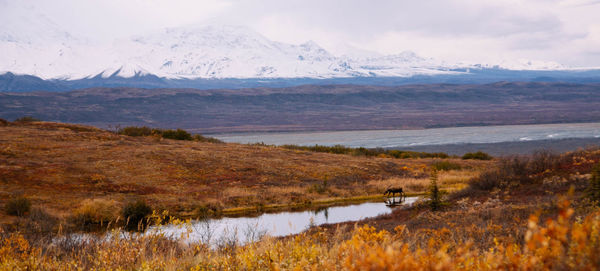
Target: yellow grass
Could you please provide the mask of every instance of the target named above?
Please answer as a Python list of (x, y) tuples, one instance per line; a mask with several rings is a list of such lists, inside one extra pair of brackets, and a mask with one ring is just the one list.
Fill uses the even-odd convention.
[[(370, 191), (383, 191), (388, 188), (393, 187), (402, 187), (406, 193), (423, 193), (427, 192), (430, 184), (430, 180), (428, 176), (417, 178), (395, 177), (379, 180), (370, 180), (367, 184), (367, 188)], [(470, 179), (477, 176), (481, 169), (464, 169), (462, 170), (439, 171), (438, 176), (438, 184), (440, 188), (447, 191), (451, 191), (464, 188)]]
[[(462, 240), (457, 234), (456, 226), (409, 231), (405, 225), (399, 225), (392, 231), (380, 230), (368, 225), (353, 227), (342, 226), (332, 231), (322, 230), (282, 239), (267, 237), (257, 243), (241, 246), (224, 243), (214, 250), (201, 243), (183, 244), (170, 240), (162, 235), (143, 235), (124, 239), (115, 234), (104, 240), (92, 240), (71, 250), (68, 243), (45, 247), (34, 241), (29, 240), (19, 233), (0, 233), (0, 270), (234, 270), (598, 270), (600, 266), (600, 212), (594, 212), (574, 222), (571, 218), (574, 213), (567, 201), (561, 201), (558, 206), (559, 212), (553, 218), (542, 223), (537, 215), (533, 215), (527, 220), (518, 222), (524, 229), (522, 242), (506, 237), (503, 233), (520, 229), (516, 228), (503, 229), (501, 225), (490, 223), (480, 226), (472, 225), (469, 230), (492, 240), (492, 244), (481, 248), (477, 246), (478, 239)], [(422, 246), (414, 246), (422, 240), (426, 243)]]
[(85, 216), (89, 218), (92, 222), (99, 223), (113, 221), (118, 217), (120, 208), (116, 201), (112, 200), (102, 199), (87, 199), (82, 202), (81, 206), (74, 211), (75, 216)]
[(457, 190), (461, 189), (465, 187), (469, 180), (479, 175), (480, 170), (476, 169), (470, 169), (466, 170), (459, 170), (443, 171), (438, 174), (438, 181), (441, 186), (442, 187), (449, 191), (453, 190)]

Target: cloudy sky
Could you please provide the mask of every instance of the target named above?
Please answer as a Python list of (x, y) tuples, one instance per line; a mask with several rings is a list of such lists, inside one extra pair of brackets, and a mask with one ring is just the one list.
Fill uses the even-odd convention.
[(168, 27), (202, 24), (222, 24), (243, 25), (253, 29), (272, 40), (297, 44), (312, 40), (335, 54), (343, 54), (354, 48), (372, 51), (382, 54), (393, 54), (408, 50), (413, 51), (420, 55), (450, 61), (485, 62), (490, 63), (518, 59), (528, 59), (544, 61), (555, 61), (572, 67), (600, 67), (600, 0), (529, 0), (422, 0), (418, 1), (294, 0), (266, 0), (262, 1), (224, 0), (104, 0), (100, 1), (68, 0), (11, 1), (0, 0), (0, 17), (11, 18), (11, 23), (0, 27), (17, 27), (28, 22), (24, 18), (42, 16), (73, 34), (84, 35), (100, 41), (152, 32)]

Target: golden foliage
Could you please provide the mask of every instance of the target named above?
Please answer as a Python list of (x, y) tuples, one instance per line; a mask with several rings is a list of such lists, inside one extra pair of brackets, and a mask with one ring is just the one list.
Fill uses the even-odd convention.
[(346, 238), (343, 229), (339, 229), (333, 234), (324, 230), (283, 239), (265, 238), (261, 241), (243, 246), (226, 247), (220, 250), (210, 249), (202, 244), (182, 245), (160, 235), (135, 235), (124, 238), (116, 232), (106, 240), (89, 242), (78, 250), (63, 251), (60, 257), (54, 257), (53, 248), (47, 247), (42, 253), (42, 248), (33, 246), (21, 234), (0, 234), (0, 270), (64, 270), (87, 269), (112, 270), (324, 270), (599, 270), (600, 261), (600, 212), (591, 213), (580, 221), (572, 220), (573, 210), (566, 199), (559, 202), (558, 216), (543, 223), (534, 214), (527, 222), (527, 231), (522, 242), (507, 242), (495, 238), (493, 246), (487, 249), (477, 249), (473, 244), (476, 240), (459, 243), (448, 237), (454, 233), (448, 228), (429, 230), (427, 246), (413, 247), (408, 243), (410, 234), (403, 225), (398, 226), (393, 233), (383, 230), (379, 231), (368, 225), (356, 227), (351, 235)]

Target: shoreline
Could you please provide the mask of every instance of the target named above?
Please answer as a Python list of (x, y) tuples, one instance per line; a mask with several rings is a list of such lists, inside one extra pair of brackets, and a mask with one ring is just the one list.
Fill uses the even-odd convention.
[[(374, 128), (340, 129), (326, 129), (316, 130), (312, 129), (304, 130), (289, 130), (285, 129), (275, 130), (248, 130), (240, 131), (218, 132), (207, 132), (197, 131), (199, 128), (188, 128), (186, 130), (191, 132), (213, 137), (226, 136), (224, 137), (235, 136), (250, 136), (268, 134), (313, 134), (326, 133), (349, 132), (380, 131), (410, 131), (429, 130), (440, 129), (463, 128), (497, 127), (516, 126), (537, 126), (560, 125), (575, 125), (596, 124), (600, 123), (600, 121), (594, 120), (589, 121), (563, 122), (544, 122), (522, 123), (489, 124), (481, 123), (450, 125), (428, 126), (412, 126), (392, 128)], [(98, 127), (104, 130), (105, 127)]]
[(427, 145), (408, 147), (393, 147), (388, 149), (425, 152), (444, 152), (450, 155), (462, 155), (468, 152), (482, 151), (494, 156), (518, 155), (529, 154), (537, 150), (550, 150), (559, 153), (570, 151), (574, 151), (580, 148), (584, 148), (590, 146), (600, 146), (600, 138), (566, 138), (562, 139), (552, 139), (521, 141), (514, 141), (491, 143), (471, 143), (451, 144)]
[[(234, 217), (254, 217), (269, 213), (292, 212), (299, 212), (331, 207), (344, 206), (360, 203), (371, 202), (376, 202), (380, 200), (384, 200), (386, 197), (380, 194), (368, 195), (340, 198), (342, 197), (334, 198), (329, 198), (316, 200), (309, 203), (285, 204), (272, 204), (261, 206), (248, 206), (228, 208), (221, 211), (221, 215), (211, 218)], [(427, 192), (421, 192), (419, 193), (405, 193), (406, 197), (424, 196)], [(178, 217), (183, 218), (189, 218), (194, 219), (192, 214), (179, 214)]]

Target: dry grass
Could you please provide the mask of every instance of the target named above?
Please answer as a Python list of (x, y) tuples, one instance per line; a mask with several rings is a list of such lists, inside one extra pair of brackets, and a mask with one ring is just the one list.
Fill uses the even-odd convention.
[(228, 197), (236, 198), (243, 197), (257, 197), (259, 191), (255, 191), (239, 187), (229, 187), (224, 190), (222, 193)]
[[(158, 235), (136, 235), (125, 239), (116, 232), (108, 238), (91, 239), (82, 243), (66, 235), (49, 243), (47, 236), (34, 236), (0, 230), (0, 270), (69, 270), (73, 269), (108, 270), (437, 270), (599, 270), (600, 264), (600, 211), (586, 196), (591, 167), (600, 162), (600, 149), (562, 154), (550, 168), (539, 167), (543, 174), (528, 176), (531, 180), (510, 185), (505, 189), (475, 190), (465, 188), (466, 193), (448, 199), (447, 206), (433, 213), (424, 203), (417, 203), (411, 208), (397, 208), (390, 214), (358, 222), (329, 225), (294, 236), (283, 238), (267, 237), (258, 242), (243, 246), (224, 240), (215, 250), (202, 243), (187, 244)], [(301, 152), (291, 155), (276, 148), (261, 148), (225, 143), (221, 149), (201, 145), (207, 149), (205, 159), (227, 155), (231, 147), (250, 155), (268, 155), (271, 163), (280, 163), (278, 168), (253, 168), (257, 183), (269, 182), (269, 185), (257, 185), (242, 178), (232, 178), (230, 182), (208, 183), (198, 187), (211, 191), (202, 202), (216, 204), (227, 203), (234, 199), (259, 199), (258, 203), (288, 199), (297, 195), (324, 202), (336, 200), (330, 195), (338, 193), (367, 194), (390, 185), (399, 185), (419, 191), (430, 182), (424, 173), (431, 160), (409, 160), (367, 159), (344, 156), (324, 156)], [(118, 148), (141, 141), (138, 151), (158, 148), (154, 145), (166, 145), (163, 156), (169, 157), (160, 163), (148, 158), (147, 162), (182, 169), (193, 177), (198, 168), (181, 165), (168, 150), (186, 154), (185, 150), (200, 145), (180, 145), (162, 141), (154, 143), (123, 138)], [(438, 181), (448, 189), (457, 189), (484, 167), (495, 169), (487, 162), (461, 163), (462, 170), (439, 172)], [(157, 187), (160, 196), (172, 196), (171, 207), (186, 203), (186, 189), (178, 194), (171, 192), (170, 186), (179, 184), (160, 170), (155, 176), (171, 181), (166, 185)], [(340, 170), (355, 167), (356, 172), (370, 172), (370, 178), (360, 179), (323, 172), (323, 177), (305, 168), (320, 170), (327, 168)], [(106, 170), (84, 175), (95, 184), (121, 184), (120, 179)], [(26, 193), (36, 191), (40, 194), (31, 197), (35, 205), (47, 201), (48, 205), (57, 204), (41, 190), (28, 190), (36, 187), (35, 183), (27, 183), (31, 186), (16, 186)], [(56, 188), (50, 192), (73, 201), (82, 198), (75, 186), (71, 195)], [(135, 196), (148, 199), (158, 197), (154, 194), (110, 192), (113, 198)], [(212, 168), (227, 173), (239, 166), (228, 163)], [(391, 163), (401, 169), (396, 177), (385, 175), (390, 172), (377, 167), (391, 168)], [(309, 192), (315, 184), (324, 186), (324, 193)], [(306, 181), (292, 181), (281, 176), (302, 176)], [(126, 170), (120, 170), (123, 178), (135, 178)], [(1, 185), (14, 185), (14, 181), (2, 181)], [(38, 215), (37, 221), (46, 220), (47, 215)], [(70, 184), (69, 180), (58, 179), (64, 185)], [(404, 170), (409, 165), (420, 170)], [(296, 162), (285, 164), (286, 157)], [(247, 164), (249, 160), (237, 159)], [(139, 162), (134, 156), (126, 156)]]
[(78, 219), (80, 223), (91, 224), (98, 224), (107, 223), (116, 220), (119, 214), (120, 207), (117, 202), (113, 200), (103, 199), (85, 199), (81, 204), (81, 206), (74, 211), (73, 219)]
[(290, 195), (306, 193), (305, 192), (306, 189), (300, 186), (287, 186), (285, 187), (270, 187), (267, 189), (267, 193), (272, 194), (277, 194)]
[[(372, 180), (367, 183), (367, 187), (368, 191), (383, 191), (390, 187), (403, 187), (405, 192), (412, 193), (426, 193), (430, 184), (430, 179), (426, 176), (418, 178), (400, 177), (396, 177), (380, 180)], [(465, 187), (471, 178), (478, 176), (480, 169), (464, 169), (462, 170), (439, 171), (438, 176), (438, 183), (445, 191), (453, 191), (461, 189)]]
[(438, 174), (438, 178), (439, 184), (447, 190), (450, 191), (460, 190), (466, 186), (469, 180), (479, 175), (482, 170), (476, 169), (472, 169), (468, 170), (459, 170), (443, 171)]
[[(433, 159), (407, 159), (373, 158), (289, 150), (275, 147), (168, 140), (149, 137), (130, 137), (116, 134), (91, 127), (57, 123), (36, 122), (0, 127), (0, 190), (9, 195), (15, 192), (22, 193), (30, 198), (34, 206), (43, 206), (51, 213), (63, 217), (69, 216), (86, 199), (109, 197), (120, 204), (140, 197), (156, 209), (165, 209), (176, 215), (190, 215), (196, 206), (217, 202), (224, 208), (277, 204), (293, 204), (334, 197), (348, 197), (370, 195), (382, 193), (381, 186), (370, 186), (369, 181), (396, 178), (407, 178), (426, 179)], [(465, 168), (481, 168), (490, 162), (453, 160)], [(7, 221), (11, 219), (2, 214), (0, 221)], [(5, 197), (0, 197), (0, 205), (4, 204)]]
[(405, 192), (412, 193), (421, 193), (426, 191), (429, 184), (429, 179), (425, 178), (410, 178), (394, 177), (383, 180), (372, 180), (367, 183), (368, 186), (371, 191), (384, 191), (388, 188), (393, 187), (402, 187)]

